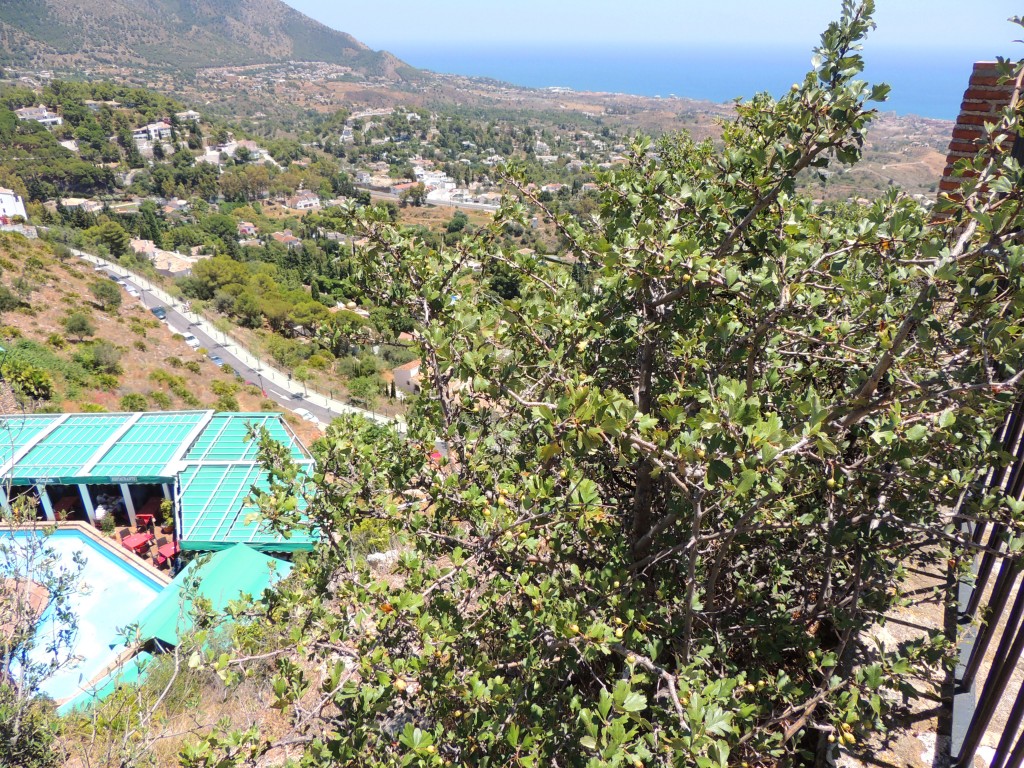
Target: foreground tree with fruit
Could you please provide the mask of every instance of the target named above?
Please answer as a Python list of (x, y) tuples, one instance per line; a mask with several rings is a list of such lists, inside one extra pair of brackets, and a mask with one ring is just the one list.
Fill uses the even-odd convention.
[[(259, 499), (271, 526), (317, 525), (323, 542), (273, 598), (260, 643), (276, 642), (274, 693), (292, 728), (282, 740), (250, 732), (212, 735), (184, 756), (190, 765), (232, 764), (286, 745), (307, 765), (482, 765), (564, 766), (793, 764), (809, 760), (825, 744), (851, 745), (864, 732), (884, 726), (889, 703), (924, 665), (938, 663), (949, 646), (940, 634), (885, 654), (866, 646), (864, 632), (897, 601), (908, 564), (957, 556), (964, 547), (947, 511), (1000, 457), (995, 436), (1020, 387), (1022, 313), (1021, 172), (1004, 137), (1020, 127), (1017, 109), (1009, 109), (974, 163), (974, 179), (936, 215), (894, 192), (863, 210), (818, 204), (796, 193), (797, 175), (858, 160), (863, 136), (886, 89), (861, 83), (859, 43), (871, 27), (872, 3), (846, 1), (841, 20), (824, 32), (810, 75), (777, 102), (764, 94), (739, 107), (720, 148), (678, 137), (653, 148), (638, 140), (630, 165), (603, 178), (601, 211), (593, 222), (556, 217), (567, 246), (563, 264), (505, 252), (486, 234), (434, 251), (372, 212), (359, 221), (368, 237), (360, 279), (381, 306), (404, 308), (415, 318), (425, 371), (424, 391), (405, 437), (353, 420), (330, 428), (317, 476), (305, 482), (311, 499), (307, 521), (288, 498), (295, 473), (268, 444), (263, 451), (281, 481)], [(372, 571), (350, 546), (353, 533), (368, 530), (397, 541), (402, 553), (389, 574)], [(1016, 537), (1024, 504), (979, 492), (964, 505), (964, 514), (1003, 521)], [(522, 277), (519, 298), (501, 299), (475, 269), (510, 268)], [(212, 663), (230, 681), (268, 651), (254, 642)], [(523, 220), (540, 204), (522, 187), (502, 212), (501, 222)], [(447, 443), (447, 458), (428, 460), (436, 438)]]

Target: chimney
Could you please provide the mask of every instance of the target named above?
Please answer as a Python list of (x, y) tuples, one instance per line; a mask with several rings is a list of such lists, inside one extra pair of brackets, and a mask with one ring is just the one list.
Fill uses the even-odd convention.
[[(985, 141), (984, 123), (999, 123), (1002, 110), (1013, 102), (1015, 94), (1020, 88), (1020, 81), (1001, 82), (997, 62), (978, 62), (974, 65), (968, 87), (964, 94), (960, 112), (954, 128), (947, 155), (947, 163), (939, 184), (939, 196), (957, 192), (964, 177), (975, 176), (973, 170), (958, 176), (954, 171), (955, 163), (964, 158), (973, 158)], [(1012, 150), (1019, 160), (1024, 154), (1024, 142), (1015, 135)]]

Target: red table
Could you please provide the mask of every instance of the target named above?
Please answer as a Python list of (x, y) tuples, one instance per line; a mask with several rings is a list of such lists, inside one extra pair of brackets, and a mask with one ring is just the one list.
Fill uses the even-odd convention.
[(157, 564), (160, 565), (177, 555), (180, 551), (179, 543), (175, 541), (165, 544), (158, 548), (158, 553)]
[(138, 554), (142, 550), (146, 548), (155, 537), (152, 533), (138, 533), (127, 536), (121, 542), (124, 547)]

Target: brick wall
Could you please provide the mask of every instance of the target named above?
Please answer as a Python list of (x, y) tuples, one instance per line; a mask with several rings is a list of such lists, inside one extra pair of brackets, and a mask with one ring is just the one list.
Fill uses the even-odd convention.
[(1001, 84), (996, 62), (979, 62), (974, 65), (969, 84), (964, 94), (960, 112), (952, 136), (947, 155), (947, 163), (939, 187), (940, 194), (952, 192), (958, 189), (962, 178), (954, 173), (954, 163), (963, 158), (973, 158), (984, 141), (984, 124), (998, 122), (1002, 110), (1012, 102), (1015, 92), (1020, 86), (1020, 81)]

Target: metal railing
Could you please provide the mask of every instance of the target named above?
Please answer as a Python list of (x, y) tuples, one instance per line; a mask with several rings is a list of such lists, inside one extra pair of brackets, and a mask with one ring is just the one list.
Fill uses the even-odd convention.
[[(1009, 686), (1024, 652), (1024, 586), (1021, 582), (1022, 566), (1021, 552), (1009, 552), (1006, 544), (1008, 529), (1003, 523), (966, 519), (962, 514), (964, 504), (971, 496), (967, 493), (955, 509), (962, 531), (971, 538), (973, 582), (959, 582), (951, 578), (951, 587), (955, 588), (956, 611), (951, 611), (953, 626), (949, 627), (959, 641), (960, 658), (951, 680), (952, 708), (950, 723), (950, 757), (955, 768), (969, 768), (1002, 705), (1008, 703), (1008, 696), (1015, 695), (990, 764), (991, 768), (1019, 768), (1024, 762), (1024, 734), (1019, 733), (1024, 717), (1024, 682), (1013, 692)], [(1003, 427), (1000, 437), (1003, 450), (1013, 458), (1007, 465), (993, 468), (975, 490), (1000, 489), (1010, 498), (1020, 499), (1024, 490), (1024, 401), (1023, 397), (1014, 406)]]

